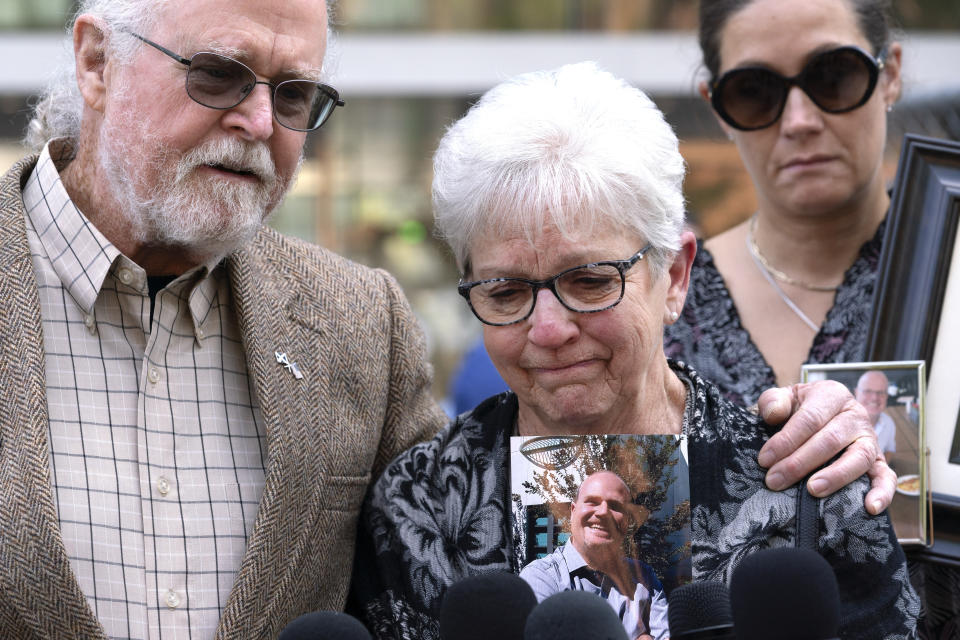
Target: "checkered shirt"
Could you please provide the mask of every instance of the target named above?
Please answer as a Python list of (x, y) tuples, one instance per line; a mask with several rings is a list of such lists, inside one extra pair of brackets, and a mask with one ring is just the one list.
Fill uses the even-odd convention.
[(23, 191), (31, 255), (39, 286), (44, 337), (52, 485), (67, 553), (80, 585), (98, 619), (112, 639), (212, 639), (242, 559), (264, 485), (265, 433), (258, 403), (249, 380), (226, 271), (222, 264), (198, 267), (174, 280), (157, 295), (152, 325), (146, 272), (118, 251), (71, 202), (47, 146)]

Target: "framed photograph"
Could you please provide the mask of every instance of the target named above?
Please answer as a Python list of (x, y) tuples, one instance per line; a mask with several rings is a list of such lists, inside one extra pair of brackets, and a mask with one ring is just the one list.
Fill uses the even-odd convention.
[(915, 361), (803, 365), (801, 379), (805, 382), (828, 379), (843, 383), (865, 408), (877, 434), (880, 446), (890, 466), (897, 474), (896, 492), (888, 510), (899, 542), (903, 544), (929, 545), (930, 492), (927, 480), (928, 476), (925, 429), (925, 362)]
[(511, 437), (511, 481), (513, 534), (516, 565), (522, 568), (520, 576), (529, 583), (540, 600), (569, 587), (595, 593), (608, 601), (620, 617), (630, 638), (647, 632), (659, 637), (667, 628), (667, 598), (675, 587), (691, 581), (689, 471), (685, 456), (686, 440), (675, 436), (600, 435), (590, 436)]
[(960, 387), (956, 383), (960, 370), (960, 338), (953, 329), (960, 323), (960, 245), (957, 241), (960, 218), (960, 142), (906, 135), (904, 139), (884, 239), (884, 250), (879, 268), (876, 299), (869, 335), (867, 358), (874, 361), (922, 359), (927, 363), (928, 382), (927, 431), (929, 436), (931, 483), (934, 501), (960, 510)]

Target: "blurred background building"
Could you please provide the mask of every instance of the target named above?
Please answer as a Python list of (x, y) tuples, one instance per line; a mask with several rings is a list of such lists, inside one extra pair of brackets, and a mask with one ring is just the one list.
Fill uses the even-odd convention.
[[(708, 237), (750, 216), (755, 206), (752, 188), (735, 151), (695, 91), (702, 72), (695, 37), (697, 0), (337, 0), (335, 26), (339, 35), (333, 49), (332, 80), (347, 103), (322, 130), (308, 137), (306, 160), (294, 190), (270, 223), (281, 230), (323, 245), (366, 264), (385, 268), (397, 276), (427, 330), (437, 375), (435, 394), (442, 398), (451, 371), (480, 328), (454, 290), (458, 273), (445, 247), (433, 238), (430, 205), (431, 155), (441, 134), (481, 93), (503, 78), (519, 73), (589, 59), (649, 92), (678, 132), (689, 167), (687, 194), (691, 222)], [(904, 32), (905, 91), (892, 115), (887, 172), (892, 179), (903, 132), (960, 139), (960, 8), (956, 0), (895, 0), (894, 5)], [(27, 120), (31, 97), (41, 90), (64, 50), (63, 27), (76, 8), (72, 0), (1, 0), (0, 5), (0, 161), (4, 170), (24, 153), (20, 142)]]

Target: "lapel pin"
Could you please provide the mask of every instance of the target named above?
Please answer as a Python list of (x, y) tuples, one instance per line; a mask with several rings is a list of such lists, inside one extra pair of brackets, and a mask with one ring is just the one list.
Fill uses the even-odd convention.
[(304, 377), (296, 362), (291, 362), (286, 354), (278, 351), (279, 352), (275, 352), (276, 361), (284, 366), (287, 370), (291, 372), (296, 379), (300, 380)]

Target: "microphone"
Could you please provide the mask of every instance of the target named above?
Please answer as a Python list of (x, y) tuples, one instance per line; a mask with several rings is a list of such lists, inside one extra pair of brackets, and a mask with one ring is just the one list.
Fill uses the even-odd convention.
[(734, 625), (728, 590), (725, 584), (719, 581), (703, 581), (683, 585), (673, 590), (669, 597), (668, 605), (668, 620), (671, 640), (735, 640)]
[(280, 633), (277, 640), (371, 640), (371, 635), (359, 620), (345, 613), (330, 611), (319, 611), (302, 615), (290, 622)]
[(838, 585), (832, 568), (821, 555), (809, 549), (789, 548), (775, 548), (756, 552), (748, 556), (735, 568), (731, 578), (730, 595), (733, 617), (738, 640), (767, 640), (772, 637), (782, 640), (835, 640), (839, 637), (840, 618)]
[(524, 640), (628, 640), (626, 632), (618, 616), (604, 599), (592, 593), (578, 590), (567, 590), (555, 594), (542, 601), (529, 615), (523, 636)]
[(456, 583), (449, 588), (442, 601), (439, 613), (439, 630), (441, 640), (522, 640), (524, 627), (528, 616), (538, 602), (529, 584), (515, 574), (499, 571), (469, 577)]

